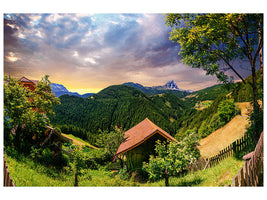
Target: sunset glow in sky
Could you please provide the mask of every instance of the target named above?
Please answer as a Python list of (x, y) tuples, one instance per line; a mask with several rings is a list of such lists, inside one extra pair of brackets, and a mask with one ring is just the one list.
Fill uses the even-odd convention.
[[(75, 91), (80, 93), (97, 92), (102, 89), (111, 85), (129, 82), (139, 83), (145, 86), (152, 86), (163, 85), (169, 80), (174, 80), (180, 89), (187, 89), (198, 90), (216, 84), (218, 80), (214, 77), (206, 76), (204, 71), (199, 69), (193, 69), (180, 62), (178, 54), (179, 48), (177, 44), (173, 43), (169, 40), (169, 36), (170, 28), (166, 27), (163, 14), (117, 14), (4, 14), (4, 73), (19, 78), (23, 76), (35, 80), (39, 80), (46, 74), (50, 75), (51, 82), (62, 84), (67, 87), (70, 91)], [(247, 71), (240, 69), (240, 73), (246, 76)]]

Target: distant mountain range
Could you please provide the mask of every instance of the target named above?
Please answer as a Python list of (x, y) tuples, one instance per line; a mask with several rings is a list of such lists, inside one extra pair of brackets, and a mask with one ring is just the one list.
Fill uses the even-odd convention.
[(168, 93), (172, 93), (181, 98), (184, 97), (190, 93), (192, 93), (195, 91), (191, 90), (185, 90), (178, 88), (177, 84), (172, 80), (169, 80), (165, 85), (161, 86), (157, 86), (147, 87), (137, 83), (129, 82), (123, 84), (123, 85), (127, 85), (139, 90), (149, 95), (159, 94)]
[[(128, 82), (123, 84), (134, 88), (137, 89), (142, 92), (149, 95), (161, 94), (166, 93), (170, 93), (174, 94), (179, 97), (182, 98), (189, 94), (195, 92), (192, 90), (185, 90), (178, 88), (177, 84), (172, 80), (171, 80), (166, 83), (166, 84), (162, 86), (158, 86), (146, 87), (138, 83)], [(66, 89), (66, 87), (60, 84), (54, 83), (51, 84), (52, 91), (55, 95), (57, 97), (67, 94), (71, 96), (76, 96), (84, 98), (87, 98), (95, 94), (93, 93), (88, 93), (81, 95), (76, 92), (71, 92)]]
[(72, 95), (75, 96), (85, 98), (87, 98), (95, 94), (93, 93), (88, 93), (81, 95), (80, 94), (76, 92), (72, 92), (68, 91), (66, 87), (60, 84), (53, 83), (51, 84), (52, 92), (56, 95), (54, 96), (59, 97), (66, 94), (72, 96)]

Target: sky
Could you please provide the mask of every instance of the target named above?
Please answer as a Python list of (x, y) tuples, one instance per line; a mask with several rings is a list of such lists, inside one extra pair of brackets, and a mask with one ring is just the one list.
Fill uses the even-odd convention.
[[(194, 69), (182, 63), (178, 55), (179, 49), (178, 45), (169, 40), (169, 33), (171, 29), (165, 25), (164, 15), (159, 13), (143, 13), (85, 14), (78, 13), (66, 14), (48, 14), (44, 13), (38, 14), (33, 13), (29, 14), (20, 14), (4, 13), (4, 74), (9, 74), (14, 77), (19, 78), (23, 76), (33, 80), (39, 80), (47, 73), (50, 77), (51, 82), (62, 84), (69, 90), (73, 92), (78, 92), (81, 94), (91, 92), (95, 93), (111, 85), (121, 84), (127, 82), (133, 82), (141, 84), (145, 86), (154, 86), (163, 85), (170, 80), (174, 80), (181, 89), (199, 90), (218, 83), (216, 78), (212, 76), (207, 76), (203, 70), (199, 69)], [(248, 71), (240, 69), (242, 75), (247, 76)]]

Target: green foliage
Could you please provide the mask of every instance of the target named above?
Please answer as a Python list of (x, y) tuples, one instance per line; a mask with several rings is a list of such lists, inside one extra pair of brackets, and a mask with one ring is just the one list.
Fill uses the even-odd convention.
[(18, 81), (12, 78), (9, 79), (6, 75), (4, 80), (7, 84), (4, 84), (4, 116), (7, 120), (11, 127), (13, 127), (18, 124), (20, 125), (26, 121), (31, 110), (30, 107), (31, 105), (29, 100), (28, 99), (32, 94), (33, 93), (26, 88), (21, 86)]
[[(212, 187), (225, 186), (232, 183), (232, 178), (237, 174), (239, 169), (243, 166), (244, 162), (243, 160), (237, 159), (234, 157), (229, 157), (224, 160), (223, 160), (217, 165), (211, 168), (209, 168), (205, 170), (200, 170), (195, 172), (189, 173), (181, 177), (170, 177), (170, 186), (175, 187), (179, 186), (186, 187), (205, 187), (209, 186)], [(155, 186), (153, 187), (165, 186), (164, 181), (160, 180), (155, 182), (151, 183), (150, 182), (143, 185), (144, 186)]]
[(110, 131), (112, 132), (107, 133), (107, 131), (101, 133), (98, 138), (96, 143), (98, 146), (99, 147), (104, 149), (106, 153), (106, 155), (111, 161), (114, 157), (118, 148), (122, 142), (126, 140), (126, 138), (124, 138), (124, 132), (120, 129), (117, 128), (115, 131)]
[(74, 185), (74, 186), (78, 186), (78, 177), (84, 174), (84, 170), (82, 170), (86, 168), (86, 157), (82, 150), (79, 146), (76, 146), (72, 152), (72, 161), (71, 165), (73, 169), (75, 178)]
[(204, 101), (203, 101), (196, 103), (195, 108), (198, 109), (204, 109), (209, 107), (212, 103), (212, 101), (208, 100)]
[[(252, 76), (250, 76), (245, 79), (246, 83), (246, 84), (239, 82), (235, 84), (231, 96), (235, 101), (236, 102), (249, 102), (253, 101), (253, 91), (252, 87), (250, 83), (252, 82)], [(261, 78), (260, 74), (260, 70), (259, 70), (256, 72), (257, 76), (257, 81), (256, 79), (257, 85), (257, 94), (260, 100), (261, 99), (262, 101), (263, 97), (263, 81)]]
[[(46, 81), (42, 81), (38, 82), (37, 87), (34, 92), (23, 86), (19, 84), (17, 80), (6, 76), (4, 80), (5, 81), (4, 88), (4, 115), (5, 123), (4, 123), (7, 136), (6, 139), (14, 139), (13, 141), (9, 141), (6, 143), (12, 143), (18, 149), (25, 152), (29, 153), (30, 149), (32, 145), (37, 145), (42, 134), (45, 130), (45, 125), (48, 125), (50, 123), (46, 113), (52, 113), (52, 106), (59, 104), (59, 99), (54, 96), (51, 92), (51, 87), (47, 84), (48, 76), (45, 77)], [(10, 131), (13, 127), (15, 131), (14, 138), (10, 137)]]
[(217, 113), (213, 115), (211, 119), (206, 119), (208, 120), (203, 121), (199, 129), (198, 128), (198, 132), (201, 138), (204, 138), (210, 134), (224, 125), (224, 123), (222, 123), (219, 119), (218, 115)]
[(123, 180), (129, 180), (131, 176), (130, 172), (128, 171), (126, 167), (122, 168), (121, 168), (118, 173), (118, 177)]
[[(66, 167), (59, 171), (53, 168), (39, 164), (34, 163), (30, 158), (11, 149), (8, 150), (9, 147), (5, 149), (5, 156), (11, 176), (16, 186), (45, 186), (49, 187), (54, 186), (58, 187), (63, 186), (73, 186), (73, 173), (69, 167)], [(231, 183), (232, 179), (238, 172), (244, 161), (230, 157), (220, 162), (217, 166), (204, 170), (202, 170), (188, 174), (182, 177), (170, 177), (170, 186), (224, 186)], [(141, 184), (136, 182), (132, 182), (129, 178), (129, 173), (125, 169), (121, 171), (119, 176), (114, 175), (114, 172), (110, 172), (102, 169), (93, 170), (91, 169), (84, 169), (84, 174), (79, 176), (79, 185), (82, 186), (150, 186), (158, 187), (166, 184), (161, 180), (153, 182), (149, 182)]]
[(144, 170), (148, 172), (150, 178), (154, 180), (165, 178), (165, 183), (168, 187), (168, 182), (169, 176), (175, 176), (182, 172), (182, 171), (186, 169), (186, 165), (195, 161), (199, 156), (200, 158), (200, 153), (197, 147), (199, 140), (199, 138), (193, 133), (186, 137), (182, 141), (178, 143), (174, 142), (169, 143), (157, 141), (155, 149), (157, 156), (151, 156), (148, 163), (144, 162), (143, 166)]
[(60, 102), (59, 98), (55, 97), (56, 96), (52, 93), (52, 89), (50, 85), (52, 83), (48, 80), (49, 76), (47, 75), (46, 75), (41, 79), (43, 80), (39, 81), (34, 91), (34, 95), (32, 96), (33, 102), (32, 101), (33, 106), (37, 108), (40, 111), (47, 114), (53, 114), (53, 105), (57, 105), (61, 103)]
[(173, 94), (178, 97), (181, 98), (186, 97), (184, 96), (188, 95), (188, 92), (183, 91), (173, 90), (165, 89), (157, 87), (145, 87), (139, 84), (134, 83), (130, 82), (122, 84), (125, 85), (135, 88), (136, 89), (137, 89), (142, 92), (148, 95), (153, 95), (169, 93)]
[[(184, 120), (182, 124), (180, 129), (177, 132), (175, 136), (175, 138), (179, 141), (185, 137), (186, 135), (185, 133), (189, 130), (193, 130), (198, 132), (202, 124), (203, 124), (202, 131), (203, 131), (204, 131), (204, 127), (205, 128), (203, 123), (208, 124), (212, 120), (214, 124), (210, 126), (215, 127), (217, 127), (218, 124), (218, 128), (220, 127), (218, 123), (216, 121), (216, 116), (213, 116), (217, 113), (218, 106), (220, 102), (226, 99), (226, 95), (222, 94), (218, 96), (208, 108), (194, 112), (188, 117)], [(204, 137), (205, 133), (204, 135), (203, 132), (199, 136)]]
[[(255, 53), (261, 44), (259, 38), (262, 37), (262, 30), (263, 14), (167, 14), (165, 18), (166, 22), (166, 25), (172, 27), (172, 31), (170, 34), (170, 39), (175, 42), (179, 43), (181, 46), (179, 53), (182, 57), (182, 62), (195, 68), (201, 68), (207, 72), (207, 75), (216, 75), (219, 80), (225, 83), (229, 81), (229, 77), (225, 74), (226, 68), (221, 65), (225, 64), (229, 66), (242, 80), (242, 78), (235, 70), (231, 63), (232, 60), (251, 56), (251, 52)], [(244, 41), (243, 36), (248, 39)], [(259, 55), (255, 55), (256, 58)]]
[(218, 108), (218, 112), (219, 120), (224, 124), (225, 124), (231, 120), (235, 115), (236, 110), (235, 107), (234, 100), (232, 99), (228, 99), (223, 101), (219, 104)]
[(198, 103), (209, 100), (212, 101), (213, 101), (220, 95), (224, 94), (226, 95), (231, 92), (228, 88), (224, 87), (224, 85), (220, 84), (199, 90), (185, 97), (186, 103), (190, 105), (190, 107), (193, 107)]
[[(90, 132), (89, 137), (99, 134), (102, 131), (107, 131), (109, 132), (114, 131), (116, 126), (120, 127), (124, 130), (127, 130), (146, 118), (148, 118), (170, 134), (174, 135), (176, 131), (187, 114), (187, 109), (184, 102), (174, 95), (165, 93), (161, 95), (149, 96), (129, 86), (121, 85), (123, 86), (112, 86), (107, 88), (90, 98), (86, 99), (73, 96), (64, 95), (60, 97), (61, 101), (61, 104), (54, 107), (55, 116), (49, 116), (51, 120), (52, 124), (56, 125), (61, 128), (62, 132), (64, 132), (63, 126), (67, 125), (68, 127), (72, 126), (83, 129), (88, 133)], [(82, 137), (83, 134), (75, 135), (87, 140), (91, 143), (90, 138)]]
[(78, 127), (74, 125), (68, 124), (65, 124), (61, 125), (56, 125), (56, 128), (58, 128), (62, 131), (61, 132), (69, 135), (70, 134), (77, 137), (89, 142), (90, 144), (94, 145), (96, 141), (97, 137), (97, 135), (92, 133), (86, 129)]
[[(249, 82), (252, 88), (253, 106), (253, 123), (255, 137), (259, 136), (261, 127), (260, 110), (258, 100), (262, 99), (263, 95), (258, 95), (259, 91), (263, 94), (262, 81), (259, 85), (257, 81), (259, 74), (263, 82), (263, 63), (262, 65), (263, 57), (259, 55), (261, 54), (263, 47), (263, 14), (250, 14), (246, 13), (240, 14), (226, 13), (224, 14), (167, 14), (165, 19), (166, 21), (166, 25), (172, 27), (170, 39), (175, 42), (179, 43), (181, 46), (179, 53), (182, 57), (182, 61), (193, 68), (201, 68), (206, 71), (206, 75), (216, 75), (217, 79), (224, 83), (232, 82), (232, 77), (227, 76), (225, 72), (229, 69), (231, 69), (245, 85), (246, 82), (236, 69), (237, 67), (234, 61), (239, 60), (248, 59), (252, 77), (252, 82)], [(259, 62), (260, 63), (261, 73), (256, 73), (256, 68)]]

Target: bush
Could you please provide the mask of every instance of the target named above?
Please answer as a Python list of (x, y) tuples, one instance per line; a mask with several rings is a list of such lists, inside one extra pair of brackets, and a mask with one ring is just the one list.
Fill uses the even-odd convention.
[(228, 99), (223, 101), (219, 104), (218, 108), (218, 112), (219, 120), (224, 124), (226, 124), (228, 122), (235, 116), (236, 112), (234, 101), (233, 99)]
[(42, 164), (48, 166), (53, 166), (59, 169), (61, 169), (66, 166), (68, 166), (70, 161), (70, 157), (69, 156), (64, 154), (60, 154), (55, 156), (53, 156), (50, 149), (47, 148), (42, 151), (41, 150), (41, 155), (38, 156), (37, 160)]
[(220, 120), (218, 114), (214, 114), (210, 120), (208, 119), (202, 122), (202, 123), (198, 131), (199, 134), (201, 138), (204, 138), (210, 134), (224, 125)]
[(127, 169), (125, 166), (124, 168), (120, 169), (118, 173), (118, 177), (123, 180), (127, 180), (130, 179), (131, 175), (131, 174)]

